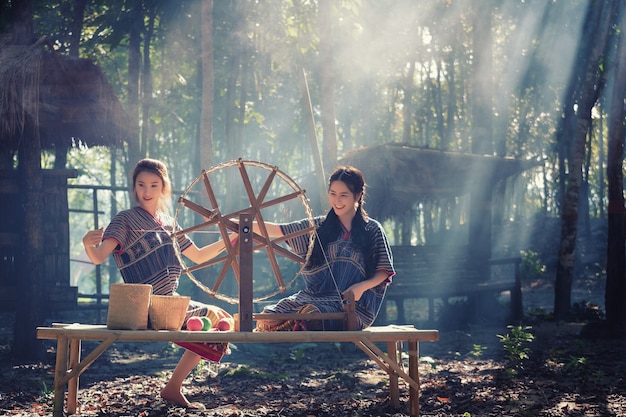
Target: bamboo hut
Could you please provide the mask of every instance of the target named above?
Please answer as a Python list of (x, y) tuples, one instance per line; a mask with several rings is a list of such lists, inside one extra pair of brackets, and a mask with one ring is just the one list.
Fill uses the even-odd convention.
[(0, 168), (12, 168), (6, 164), (6, 156), (18, 150), (20, 139), (29, 140), (24, 134), (33, 128), (33, 133), (39, 136), (42, 150), (66, 149), (79, 143), (89, 146), (121, 146), (128, 137), (128, 118), (113, 89), (98, 66), (89, 59), (74, 58), (51, 51), (42, 43), (27, 47), (0, 42), (0, 147), (3, 157)]
[(496, 189), (497, 183), (516, 176), (529, 169), (541, 165), (539, 161), (471, 154), (422, 148), (398, 144), (385, 144), (360, 149), (347, 153), (338, 163), (355, 166), (363, 171), (367, 182), (367, 211), (375, 218), (382, 220), (397, 217), (410, 210), (417, 204), (439, 199), (451, 198), (471, 194), (476, 188), (475, 182), (478, 174), (489, 182), (483, 185), (490, 190)]
[[(434, 245), (443, 248), (465, 251), (477, 268), (486, 268), (488, 261), (493, 255), (494, 232), (492, 227), (495, 201), (502, 200), (508, 181), (525, 171), (542, 165), (541, 161), (499, 157), (428, 149), (396, 144), (385, 144), (360, 149), (347, 153), (338, 164), (356, 166), (363, 171), (368, 185), (365, 207), (370, 215), (381, 221), (393, 218), (402, 225), (402, 232), (395, 236), (396, 245), (411, 246), (411, 225), (416, 223), (420, 212), (416, 208), (421, 204), (423, 217), (432, 214), (423, 212), (424, 206), (434, 202), (443, 203), (438, 207), (445, 207), (445, 201), (458, 203), (460, 198), (466, 198), (466, 208), (463, 216), (465, 230), (446, 230), (439, 221), (440, 229), (437, 234), (431, 233), (421, 245)], [(421, 226), (426, 226), (423, 218)], [(495, 248), (499, 252), (504, 248)]]
[[(18, 296), (26, 290), (36, 288), (42, 300), (27, 301), (44, 310), (66, 309), (76, 304), (76, 287), (70, 287), (69, 258), (69, 235), (67, 189), (67, 179), (76, 176), (76, 171), (64, 169), (66, 150), (75, 145), (119, 147), (128, 139), (128, 118), (113, 89), (98, 66), (91, 61), (58, 54), (43, 41), (27, 46), (9, 44), (6, 40), (0, 39), (0, 209), (3, 215), (0, 221), (0, 309), (13, 311), (25, 298)], [(52, 150), (62, 162), (62, 169), (41, 170), (37, 157), (24, 158), (31, 149)], [(39, 253), (35, 258), (40, 263), (36, 274), (26, 264), (32, 251)], [(23, 196), (30, 193), (40, 200), (38, 204), (29, 203)], [(34, 240), (28, 237), (29, 232), (38, 234)], [(33, 228), (33, 218), (42, 220)], [(35, 161), (32, 167), (24, 167), (31, 160)], [(33, 245), (33, 241), (43, 243)]]

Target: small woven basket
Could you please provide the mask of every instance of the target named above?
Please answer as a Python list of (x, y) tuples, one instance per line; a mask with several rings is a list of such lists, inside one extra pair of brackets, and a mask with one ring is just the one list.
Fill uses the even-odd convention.
[(189, 296), (174, 296), (152, 295), (150, 304), (149, 315), (151, 328), (157, 330), (170, 330), (174, 331), (181, 330), (190, 300)]
[(150, 295), (152, 290), (152, 286), (148, 284), (138, 284), (116, 283), (110, 285), (109, 303), (107, 317), (107, 328), (111, 329), (132, 330), (146, 330), (148, 325), (148, 312), (150, 304)]

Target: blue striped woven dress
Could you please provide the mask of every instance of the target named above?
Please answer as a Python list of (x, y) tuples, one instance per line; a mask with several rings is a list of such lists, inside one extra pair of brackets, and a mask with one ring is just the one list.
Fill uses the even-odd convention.
[[(115, 239), (118, 243), (113, 255), (125, 283), (148, 284), (152, 285), (152, 293), (158, 295), (172, 295), (176, 294), (182, 269), (181, 265), (176, 255), (171, 237), (175, 223), (174, 218), (159, 212), (159, 221), (141, 207), (137, 206), (130, 209), (122, 211), (115, 215), (104, 232), (103, 239)], [(191, 300), (186, 318), (193, 316), (206, 316), (210, 306)], [(180, 236), (178, 242), (181, 252), (188, 248), (193, 243), (185, 236)]]
[[(305, 289), (289, 297), (281, 299), (277, 304), (265, 307), (264, 311), (268, 313), (292, 313), (297, 312), (305, 305), (313, 305), (321, 312), (327, 313), (344, 311), (340, 293), (355, 283), (371, 278), (366, 276), (365, 269), (364, 254), (354, 246), (349, 234), (344, 232), (338, 236), (336, 241), (330, 243), (325, 254), (327, 262), (321, 265), (311, 268), (305, 268), (302, 273), (305, 283)], [(387, 285), (391, 282), (391, 278), (394, 274), (392, 254), (383, 228), (380, 223), (370, 218), (366, 225), (366, 230), (371, 240), (377, 261), (375, 271), (385, 270), (388, 275), (388, 279), (375, 287), (365, 292), (356, 304), (357, 321), (360, 328), (365, 328), (373, 324), (382, 303)], [(309, 242), (309, 235), (301, 235), (286, 241), (294, 251), (302, 256), (306, 254)], [(280, 225), (285, 235), (308, 228), (309, 224), (306, 219), (301, 221)], [(324, 330), (341, 330), (343, 325), (342, 321), (332, 320), (327, 320), (323, 322)], [(325, 217), (316, 217), (315, 222), (318, 227)]]

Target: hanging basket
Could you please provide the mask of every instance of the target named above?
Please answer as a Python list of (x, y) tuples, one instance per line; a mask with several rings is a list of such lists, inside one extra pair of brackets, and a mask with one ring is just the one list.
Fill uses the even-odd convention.
[(148, 326), (148, 312), (150, 304), (150, 295), (152, 290), (152, 286), (147, 284), (137, 284), (117, 283), (110, 286), (109, 305), (107, 319), (107, 328), (111, 329), (126, 330), (146, 330)]
[(174, 296), (152, 295), (149, 310), (149, 315), (151, 328), (157, 330), (169, 330), (176, 331), (181, 330), (190, 300), (189, 296)]

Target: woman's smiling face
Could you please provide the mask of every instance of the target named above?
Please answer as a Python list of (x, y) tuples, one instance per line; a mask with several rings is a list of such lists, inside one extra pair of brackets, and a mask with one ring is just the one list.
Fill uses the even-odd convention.
[(137, 201), (142, 208), (153, 214), (157, 211), (158, 204), (163, 192), (163, 181), (159, 176), (151, 172), (143, 171), (137, 175), (134, 187)]
[(338, 217), (341, 217), (347, 214), (353, 215), (356, 211), (358, 206), (358, 194), (356, 197), (353, 193), (343, 181), (338, 180), (332, 182), (330, 185), (328, 195), (329, 202)]

